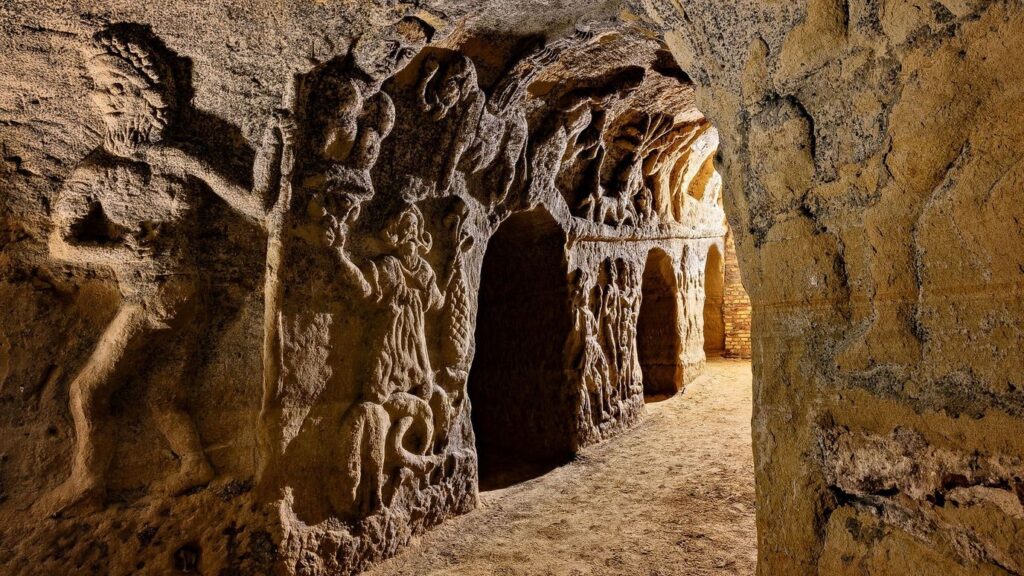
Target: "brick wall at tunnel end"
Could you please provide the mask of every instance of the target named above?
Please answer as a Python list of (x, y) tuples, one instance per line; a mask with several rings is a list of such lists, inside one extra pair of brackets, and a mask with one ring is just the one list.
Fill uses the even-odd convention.
[(729, 358), (744, 358), (749, 359), (751, 355), (751, 341), (750, 337), (751, 317), (751, 307), (749, 298), (742, 284), (739, 266), (733, 236), (731, 230), (727, 234), (725, 242), (725, 254), (724, 258), (725, 278), (723, 312), (725, 327), (725, 349), (723, 356)]

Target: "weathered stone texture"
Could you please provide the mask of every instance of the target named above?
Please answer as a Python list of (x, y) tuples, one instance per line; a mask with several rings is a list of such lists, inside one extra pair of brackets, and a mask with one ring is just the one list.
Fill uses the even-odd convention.
[(820, 0), (793, 2), (651, 2), (681, 66), (698, 84), (696, 102), (723, 134), (720, 168), (725, 182), (726, 204), (753, 310), (752, 329), (755, 382), (754, 437), (757, 473), (760, 574), (1011, 574), (1021, 572), (1022, 480), (1020, 431), (1024, 402), (1020, 389), (1024, 271), (1021, 187), (1022, 108), (1024, 11), (1018, 1), (875, 2)]
[(643, 415), (643, 393), (675, 392), (704, 366), (707, 309), (743, 328), (722, 205), (725, 198), (751, 309), (760, 574), (1022, 573), (1024, 366), (1022, 147), (1024, 11), (1017, 1), (688, 1), (500, 2), (141, 3), (7, 2), (0, 6), (0, 527), (0, 564), (14, 574), (163, 572), (349, 574), (397, 551), (415, 534), (476, 506), (481, 449), (560, 457), (633, 426)]

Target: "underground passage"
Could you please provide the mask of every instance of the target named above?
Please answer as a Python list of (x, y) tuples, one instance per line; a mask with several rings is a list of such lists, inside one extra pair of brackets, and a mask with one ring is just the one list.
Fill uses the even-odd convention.
[(565, 236), (555, 220), (541, 208), (513, 215), (503, 222), (488, 242), (481, 271), (475, 339), (476, 348), (467, 386), (479, 464), (480, 490), (503, 485), (524, 474), (547, 469), (570, 459), (575, 449), (573, 428), (575, 405), (569, 382), (564, 374), (562, 348), (572, 329), (564, 254)]
[(705, 354), (709, 356), (721, 355), (725, 350), (724, 295), (724, 264), (721, 254), (717, 245), (712, 244), (707, 254), (704, 275), (704, 304), (702, 316)]
[(680, 356), (682, 352), (681, 339), (681, 327), (679, 323), (679, 288), (676, 284), (675, 270), (670, 257), (658, 248), (650, 251), (645, 263), (641, 285), (641, 302), (637, 325), (637, 352), (642, 374), (645, 395), (673, 395), (681, 388), (682, 380)]
[(1024, 6), (1011, 0), (907, 1), (367, 0), (134, 3), (124, 0), (54, 3), (0, 1), (0, 274), (0, 574), (7, 576), (197, 574), (214, 576), (501, 575), (1011, 576), (1024, 573), (1024, 215), (1024, 66)]

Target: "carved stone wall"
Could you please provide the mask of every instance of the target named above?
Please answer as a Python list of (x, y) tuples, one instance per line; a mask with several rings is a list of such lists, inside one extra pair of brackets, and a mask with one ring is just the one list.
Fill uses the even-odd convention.
[[(721, 242), (721, 238), (707, 239), (678, 239), (670, 241), (623, 242), (613, 247), (607, 243), (579, 242), (570, 253), (575, 331), (568, 350), (568, 372), (570, 380), (579, 391), (578, 412), (579, 445), (583, 446), (609, 437), (635, 424), (643, 414), (644, 394), (673, 394), (702, 373), (705, 361), (703, 333), (705, 259), (711, 245)], [(657, 323), (641, 322), (646, 306), (669, 312)], [(649, 277), (655, 274), (662, 276), (663, 283), (651, 283)], [(667, 307), (664, 300), (675, 301)], [(646, 295), (644, 277), (648, 277)]]
[[(1021, 125), (1024, 10), (1012, 0), (915, 2), (595, 1), (537, 3), (489, 1), (237, 3), (39, 2), (0, 3), (0, 558), (12, 574), (164, 572), (350, 574), (398, 550), (415, 534), (477, 504), (477, 426), (483, 437), (489, 398), (512, 398), (525, 418), (537, 393), (492, 394), (505, 343), (502, 329), (475, 323), (520, 315), (498, 287), (484, 285), (489, 244), (518, 213), (539, 211), (551, 216), (534, 247), (565, 281), (539, 286), (533, 295), (564, 337), (554, 350), (517, 342), (506, 349), (535, 361), (505, 376), (546, 384), (547, 408), (524, 437), (568, 452), (615, 434), (642, 418), (644, 391), (683, 385), (704, 363), (705, 270), (712, 245), (723, 251), (723, 193), (751, 301), (760, 572), (764, 574), (1009, 574), (1023, 572), (1022, 361)], [(643, 322), (645, 284), (675, 291), (645, 300), (673, 313), (668, 326)], [(487, 338), (482, 375), (472, 375), (478, 333)]]
[[(692, 83), (646, 24), (601, 3), (559, 6), (543, 13), (498, 2), (376, 3), (149, 5), (111, 0), (84, 8), (28, 2), (1, 6), (5, 65), (0, 68), (0, 455), (0, 563), (13, 574), (94, 573), (349, 574), (393, 554), (415, 534), (477, 505), (479, 440), (509, 451), (566, 454), (632, 426), (642, 417), (645, 379), (673, 392), (699, 373), (704, 361), (702, 323), (705, 258), (725, 233), (721, 181), (713, 165), (719, 134), (695, 107)], [(656, 329), (670, 341), (639, 334), (645, 301), (675, 313)]]

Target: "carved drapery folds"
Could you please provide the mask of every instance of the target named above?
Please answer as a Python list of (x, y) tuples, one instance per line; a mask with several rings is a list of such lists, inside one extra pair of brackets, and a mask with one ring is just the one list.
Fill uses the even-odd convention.
[[(453, 52), (432, 51), (420, 55), (406, 69), (406, 75), (393, 77), (409, 59), (373, 69), (380, 76), (367, 83), (355, 56), (325, 66), (298, 81), (305, 104), (297, 121), (302, 145), (290, 221), (283, 224), (281, 272), (294, 274), (280, 288), (284, 296), (277, 310), (268, 309), (268, 324), (285, 327), (268, 348), (291, 352), (267, 361), (283, 363), (267, 370), (267, 390), (262, 427), (269, 431), (260, 483), (272, 497), (293, 488), (297, 507), (311, 518), (339, 517), (359, 520), (389, 508), (401, 490), (412, 496), (447, 474), (440, 469), (448, 455), (472, 472), (472, 458), (464, 440), (448, 442), (453, 420), (464, 408), (469, 332), (469, 293), (463, 260), (472, 246), (471, 210), (452, 190), (465, 192), (462, 157), (481, 146), (476, 130), (483, 102), (471, 62)], [(295, 489), (307, 481), (291, 477), (293, 459), (306, 459), (317, 445), (334, 446), (324, 482)], [(418, 147), (433, 137), (432, 144), (445, 153), (423, 158)], [(302, 399), (296, 409), (287, 410), (289, 398)], [(311, 404), (307, 399), (311, 391), (319, 396)], [(444, 250), (444, 263), (434, 250)]]
[[(510, 56), (482, 87), (476, 64), (455, 41), (435, 46), (432, 26), (411, 17), (355, 38), (342, 54), (284, 77), (280, 104), (263, 118), (264, 136), (257, 149), (223, 144), (242, 141), (233, 125), (193, 108), (189, 61), (170, 52), (145, 26), (115, 25), (98, 32), (85, 52), (85, 69), (93, 86), (92, 101), (103, 122), (101, 146), (72, 160), (74, 168), (54, 197), (46, 244), (40, 251), (84, 292), (90, 281), (110, 288), (118, 304), (74, 366), (51, 368), (44, 378), (57, 413), (67, 413), (72, 426), (66, 463), (53, 465), (52, 484), (34, 496), (33, 514), (71, 524), (94, 513), (115, 515), (111, 495), (161, 499), (189, 510), (223, 504), (238, 496), (249, 506), (245, 520), (273, 532), (284, 522), (272, 562), (286, 572), (309, 549), (319, 550), (313, 572), (351, 572), (392, 553), (414, 533), (476, 505), (477, 460), (467, 394), (481, 265), (488, 238), (508, 215), (544, 204), (570, 240), (634, 241), (645, 229), (683, 222), (687, 202), (718, 203), (705, 163), (714, 153), (713, 131), (692, 109), (687, 81), (665, 73), (659, 43), (636, 34), (586, 31), (538, 44)], [(569, 282), (575, 329), (566, 343), (568, 397), (580, 399), (579, 447), (637, 419), (642, 408), (642, 377), (636, 351), (642, 265), (625, 253), (580, 268)], [(133, 489), (108, 490), (108, 475), (121, 475), (113, 402), (135, 409), (124, 382), (146, 380), (144, 399), (174, 469)], [(213, 451), (202, 442), (211, 418), (188, 388), (217, 362), (227, 367), (226, 379), (250, 398)], [(242, 271), (220, 284), (238, 288), (217, 297), (237, 315), (214, 322), (205, 301), (214, 291), (207, 279), (236, 256), (224, 244), (211, 264), (198, 248), (218, 237), (215, 229), (246, 230)], [(0, 325), (0, 380), (24, 380), (12, 358), (12, 331)], [(260, 361), (246, 365), (216, 348), (223, 331), (237, 327), (235, 349), (251, 347)], [(569, 72), (574, 60), (616, 62), (580, 79)], [(225, 533), (223, 527), (193, 538), (204, 543)]]

